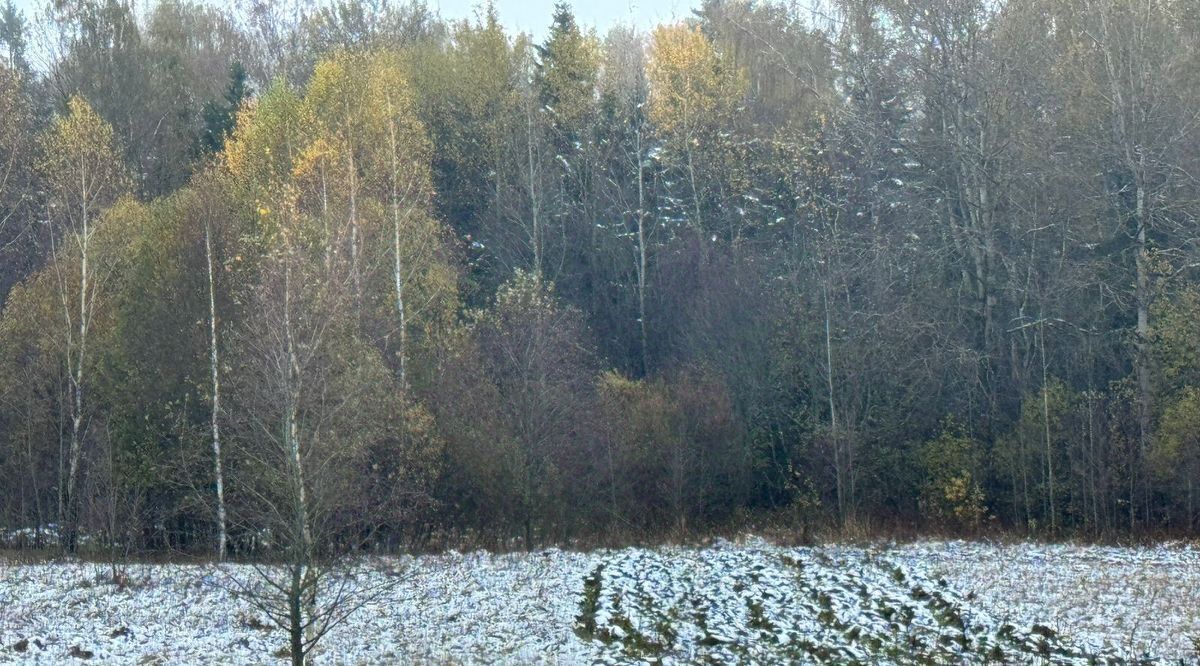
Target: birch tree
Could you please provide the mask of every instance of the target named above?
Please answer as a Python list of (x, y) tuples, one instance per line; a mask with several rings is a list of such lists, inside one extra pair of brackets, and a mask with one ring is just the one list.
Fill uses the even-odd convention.
[(207, 346), (207, 385), (209, 397), (207, 427), (212, 457), (213, 480), (217, 534), (216, 554), (219, 561), (227, 555), (229, 537), (225, 482), (225, 459), (222, 435), (222, 410), (223, 338), (225, 321), (230, 318), (228, 313), (218, 314), (218, 301), (224, 303), (229, 287), (223, 289), (224, 294), (218, 293), (229, 258), (224, 255), (228, 242), (222, 238), (232, 233), (228, 228), (231, 216), (230, 203), (225, 200), (229, 189), (221, 180), (219, 173), (210, 173), (193, 179), (193, 188), (196, 195), (189, 210), (192, 230), (198, 227), (203, 243), (204, 290), (206, 311), (205, 329)]
[(353, 583), (355, 567), (337, 543), (360, 544), (370, 539), (369, 528), (379, 525), (370, 509), (359, 514), (351, 510), (372, 506), (361, 494), (358, 472), (367, 466), (366, 452), (387, 432), (401, 394), (376, 349), (362, 335), (358, 320), (360, 283), (354, 254), (329, 247), (345, 237), (328, 233), (321, 209), (307, 210), (305, 183), (312, 183), (313, 151), (304, 146), (317, 135), (304, 113), (304, 102), (285, 89), (276, 89), (258, 107), (243, 114), (224, 163), (231, 177), (249, 184), (246, 199), (256, 220), (248, 248), (256, 252), (254, 281), (240, 293), (250, 310), (235, 336), (233, 361), (239, 369), (232, 390), (239, 406), (234, 419), (238, 453), (247, 461), (238, 478), (240, 522), (249, 530), (269, 535), (268, 548), (282, 559), (280, 565), (259, 565), (255, 581), (233, 580), (232, 585), (287, 633), (291, 662), (302, 666), (325, 634), (379, 590), (367, 590)]
[(416, 115), (414, 95), (403, 58), (396, 52), (380, 51), (365, 53), (339, 53), (322, 62), (304, 95), (302, 112), (315, 128), (296, 162), (294, 174), (302, 209), (322, 221), (329, 270), (343, 253), (350, 260), (359, 322), (363, 332), (388, 354), (402, 384), (408, 385), (415, 340), (449, 322), (449, 312), (456, 302), (455, 272), (448, 264), (447, 235), (444, 226), (432, 216), (431, 150), (424, 126)]
[(93, 251), (97, 232), (103, 222), (105, 212), (127, 188), (127, 179), (114, 146), (112, 130), (82, 98), (73, 97), (68, 104), (68, 114), (57, 119), (43, 138), (44, 158), (40, 170), (47, 184), (51, 239), (54, 250), (53, 268), (56, 276), (62, 311), (62, 334), (65, 340), (65, 364), (69, 377), (69, 436), (66, 457), (66, 476), (60, 499), (60, 514), (65, 530), (65, 545), (70, 551), (75, 549), (79, 502), (77, 492), (81, 458), (91, 418), (87, 401), (90, 362), (89, 335), (92, 323), (105, 296), (105, 285), (111, 274), (111, 263)]
[(375, 263), (391, 270), (378, 271), (390, 287), (390, 298), (381, 301), (380, 326), (385, 348), (392, 357), (401, 386), (407, 389), (411, 380), (412, 362), (420, 344), (448, 325), (451, 311), (457, 301), (456, 275), (448, 260), (447, 229), (433, 214), (432, 149), (425, 127), (416, 114), (415, 91), (410, 81), (409, 70), (399, 53), (379, 50), (369, 55), (366, 64), (368, 75), (362, 95), (368, 100), (371, 148), (366, 157), (370, 184), (370, 194), (385, 212), (376, 239)]

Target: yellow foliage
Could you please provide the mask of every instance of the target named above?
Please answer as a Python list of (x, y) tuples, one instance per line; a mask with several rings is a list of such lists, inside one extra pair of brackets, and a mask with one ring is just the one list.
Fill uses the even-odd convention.
[(978, 527), (986, 511), (985, 497), (977, 478), (977, 471), (980, 467), (980, 446), (952, 422), (948, 422), (940, 435), (922, 446), (920, 454), (925, 479), (921, 492), (921, 507), (936, 521), (959, 527)]
[(220, 163), (257, 228), (249, 234), (257, 251), (264, 255), (304, 253), (326, 272), (348, 265), (364, 314), (364, 324), (382, 339), (396, 335), (396, 273), (403, 281), (403, 295), (409, 304), (404, 314), (407, 339), (415, 348), (451, 323), (457, 304), (457, 273), (450, 260), (449, 232), (432, 214), (432, 148), (415, 108), (415, 97), (404, 57), (393, 51), (341, 51), (319, 61), (308, 84), (300, 93), (279, 82), (241, 113)]
[(42, 138), (43, 158), (39, 167), (48, 184), (52, 207), (63, 222), (75, 226), (83, 221), (75, 219), (78, 211), (99, 211), (116, 201), (121, 195), (128, 191), (129, 182), (120, 155), (115, 146), (113, 128), (100, 117), (82, 97), (74, 96), (68, 102), (68, 114), (57, 118)]
[(313, 121), (294, 91), (284, 83), (276, 83), (253, 104), (249, 104), (239, 111), (234, 132), (226, 144), (220, 163), (232, 177), (234, 182), (254, 193), (277, 189), (291, 178), (294, 159), (308, 142), (307, 138), (313, 134)]
[(676, 136), (681, 141), (695, 145), (703, 128), (716, 127), (728, 117), (744, 93), (745, 80), (741, 73), (727, 65), (698, 27), (677, 24), (659, 26), (652, 34), (647, 70), (647, 76), (651, 87), (649, 117), (663, 133)]

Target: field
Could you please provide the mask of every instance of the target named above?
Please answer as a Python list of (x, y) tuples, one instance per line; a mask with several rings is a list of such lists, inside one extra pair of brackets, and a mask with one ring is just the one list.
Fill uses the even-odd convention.
[[(1200, 632), (1200, 550), (1181, 546), (1146, 548), (945, 542), (869, 547), (789, 548), (750, 538), (698, 548), (629, 549), (581, 553), (553, 550), (499, 556), (482, 552), (373, 560), (371, 577), (385, 576), (397, 582), (325, 639), (317, 661), (324, 664), (457, 663), (565, 664), (700, 663), (1125, 663), (1139, 660), (1194, 664)], [(0, 662), (140, 664), (175, 663), (280, 663), (285, 637), (228, 590), (230, 577), (250, 577), (249, 568), (237, 565), (128, 565), (126, 585), (114, 585), (108, 566), (77, 561), (0, 565)]]

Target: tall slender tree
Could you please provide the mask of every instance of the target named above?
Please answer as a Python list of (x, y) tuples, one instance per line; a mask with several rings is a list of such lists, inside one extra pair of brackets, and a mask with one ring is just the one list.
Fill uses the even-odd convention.
[(52, 225), (53, 265), (58, 285), (65, 342), (65, 363), (69, 376), (69, 443), (66, 456), (66, 477), (60, 501), (66, 548), (75, 549), (79, 501), (77, 494), (80, 465), (91, 416), (87, 400), (91, 352), (88, 342), (92, 324), (105, 295), (105, 286), (111, 274), (112, 265), (108, 259), (97, 255), (94, 248), (98, 230), (103, 225), (105, 213), (127, 189), (128, 179), (122, 168), (111, 129), (82, 98), (73, 97), (68, 104), (68, 114), (56, 120), (43, 139), (43, 159), (40, 169), (48, 187), (48, 212)]

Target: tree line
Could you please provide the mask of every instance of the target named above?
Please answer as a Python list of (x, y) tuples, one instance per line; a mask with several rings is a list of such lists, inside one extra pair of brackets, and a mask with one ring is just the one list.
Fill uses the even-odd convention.
[(1200, 17), (1187, 0), (840, 0), (816, 4), (705, 0), (689, 19), (643, 32), (620, 25), (603, 34), (579, 27), (568, 4), (557, 5), (544, 40), (506, 33), (490, 5), (466, 20), (446, 20), (423, 5), (354, 0), (317, 4), (250, 0), (232, 9), (165, 0), (138, 9), (122, 0), (66, 0), (26, 18), (9, 3), (0, 18), (0, 526), (73, 549), (88, 538), (140, 548), (227, 552), (282, 544), (307, 550), (426, 543), (449, 534), (531, 543), (700, 531), (747, 524), (902, 526), (968, 532), (981, 529), (1097, 535), (1196, 532), (1200, 450)]

